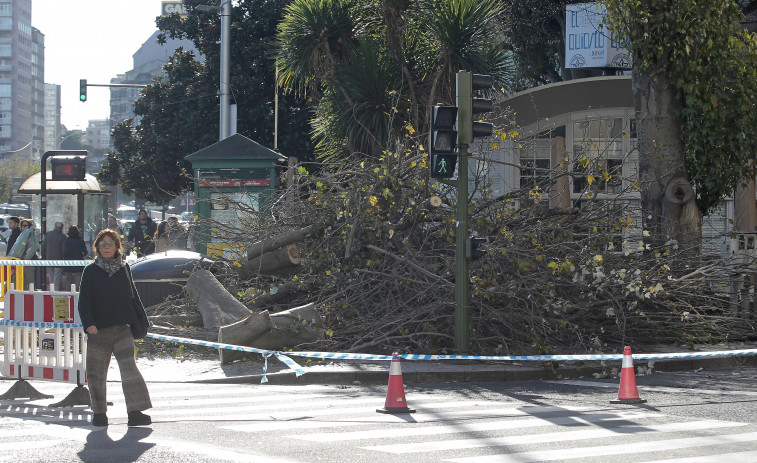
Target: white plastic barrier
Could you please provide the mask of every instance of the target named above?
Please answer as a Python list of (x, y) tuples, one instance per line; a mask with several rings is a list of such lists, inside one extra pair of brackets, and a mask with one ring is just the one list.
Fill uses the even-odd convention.
[(78, 314), (78, 292), (48, 291), (18, 291), (12, 288), (6, 295), (3, 325), (4, 335), (4, 361), (2, 367), (2, 375), (22, 379), (37, 379), (70, 382), (82, 385), (86, 383), (86, 339)]

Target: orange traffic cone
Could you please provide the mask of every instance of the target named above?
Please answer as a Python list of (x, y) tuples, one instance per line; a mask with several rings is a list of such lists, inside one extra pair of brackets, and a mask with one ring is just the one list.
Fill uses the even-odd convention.
[(388, 390), (384, 408), (377, 409), (377, 412), (394, 414), (409, 413), (414, 413), (416, 410), (408, 408), (405, 397), (400, 362), (399, 354), (395, 352), (391, 361), (389, 375)]
[(624, 349), (621, 374), (620, 387), (617, 400), (611, 400), (610, 403), (615, 404), (619, 403), (626, 404), (633, 404), (644, 403), (648, 401), (639, 398), (636, 383), (632, 355), (630, 346), (626, 346)]

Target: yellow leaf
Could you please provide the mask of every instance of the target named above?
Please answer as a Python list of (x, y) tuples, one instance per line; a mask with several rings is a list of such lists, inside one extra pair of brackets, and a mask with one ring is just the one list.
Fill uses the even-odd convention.
[(378, 201), (378, 198), (375, 196), (370, 196), (369, 199), (370, 204), (375, 207)]
[(594, 183), (595, 179), (596, 178), (592, 175), (590, 173), (587, 177), (587, 181), (591, 186)]

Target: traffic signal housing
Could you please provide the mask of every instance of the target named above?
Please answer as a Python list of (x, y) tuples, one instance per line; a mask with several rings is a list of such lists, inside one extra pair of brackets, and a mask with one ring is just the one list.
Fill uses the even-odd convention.
[(470, 237), (469, 240), (469, 244), (468, 249), (470, 254), (468, 257), (472, 260), (477, 260), (481, 258), (488, 252), (484, 249), (484, 245), (488, 242), (488, 238), (484, 238)]
[(87, 100), (87, 79), (80, 79), (80, 101), (82, 102), (86, 102)]
[(85, 180), (86, 170), (86, 156), (56, 156), (51, 158), (52, 178), (53, 181), (80, 181)]
[(489, 112), (493, 109), (493, 100), (485, 98), (474, 98), (474, 92), (482, 90), (491, 90), (493, 86), (493, 77), (489, 75), (474, 74), (464, 71), (457, 72), (457, 103), (459, 108), (458, 127), (459, 134), (458, 139), (458, 143), (468, 145), (476, 138), (491, 136), (493, 133), (493, 124), (480, 121), (474, 121), (474, 115)]
[(435, 178), (450, 178), (454, 176), (457, 160), (456, 148), (457, 142), (457, 131), (455, 127), (458, 110), (456, 106), (449, 106), (437, 105), (432, 108), (429, 146), (431, 170), (431, 176)]

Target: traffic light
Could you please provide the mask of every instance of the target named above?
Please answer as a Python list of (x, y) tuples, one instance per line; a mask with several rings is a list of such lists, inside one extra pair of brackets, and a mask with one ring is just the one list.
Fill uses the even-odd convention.
[(80, 79), (80, 101), (82, 102), (86, 102), (87, 98), (87, 79)]
[(74, 181), (85, 180), (86, 168), (86, 156), (57, 156), (51, 158), (52, 174), (52, 181)]
[(455, 129), (455, 125), (458, 108), (453, 106), (436, 105), (432, 108), (430, 138), (429, 142), (430, 150), (431, 176), (435, 178), (451, 178), (454, 174), (457, 161), (456, 147), (457, 141), (457, 132)]
[(490, 136), (493, 132), (493, 124), (479, 121), (474, 121), (473, 118), (475, 114), (490, 112), (493, 107), (493, 100), (484, 98), (474, 98), (474, 92), (478, 90), (492, 89), (493, 85), (493, 77), (489, 75), (484, 75), (474, 74), (464, 71), (457, 72), (457, 103), (459, 108), (458, 129), (459, 133), (458, 142), (461, 145), (469, 145), (476, 138)]
[(470, 253), (469, 258), (472, 260), (476, 260), (484, 256), (487, 251), (482, 247), (488, 242), (488, 238), (482, 238), (471, 237), (469, 240), (469, 251)]

